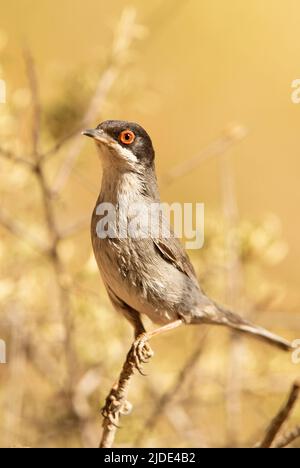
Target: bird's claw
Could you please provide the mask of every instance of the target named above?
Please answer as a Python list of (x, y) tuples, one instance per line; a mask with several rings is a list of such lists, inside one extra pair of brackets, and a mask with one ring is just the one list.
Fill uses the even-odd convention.
[[(117, 387), (115, 386), (111, 391), (109, 395), (106, 399), (105, 406), (102, 408), (101, 413), (104, 419), (114, 426), (119, 427), (118, 425), (121, 415), (126, 415), (131, 412), (132, 406), (126, 399), (123, 394), (119, 392)], [(147, 334), (143, 333), (137, 338), (132, 347), (129, 354), (131, 366), (135, 367), (142, 375), (146, 375), (143, 372), (143, 364), (147, 364), (154, 354), (148, 342), (149, 338)]]
[(146, 333), (144, 333), (138, 337), (134, 343), (132, 349), (132, 353), (134, 364), (136, 368), (140, 373), (141, 375), (145, 375), (143, 372), (143, 364), (145, 364), (149, 362), (152, 357), (153, 357), (154, 353), (150, 346), (148, 342), (149, 339)]
[(105, 406), (102, 408), (101, 413), (104, 419), (108, 419), (110, 423), (116, 427), (119, 427), (118, 424), (121, 415), (126, 415), (130, 413), (132, 408), (131, 403), (127, 401), (124, 397), (120, 396), (116, 390), (112, 389), (111, 393), (109, 395), (106, 400)]

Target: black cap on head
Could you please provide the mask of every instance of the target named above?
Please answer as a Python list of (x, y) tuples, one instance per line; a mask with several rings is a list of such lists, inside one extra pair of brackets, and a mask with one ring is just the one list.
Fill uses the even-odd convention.
[(151, 139), (147, 132), (138, 124), (133, 122), (114, 120), (108, 120), (101, 123), (97, 128), (98, 130), (102, 130), (117, 142), (123, 147), (132, 152), (139, 162), (147, 166), (152, 166), (154, 161), (155, 155)]

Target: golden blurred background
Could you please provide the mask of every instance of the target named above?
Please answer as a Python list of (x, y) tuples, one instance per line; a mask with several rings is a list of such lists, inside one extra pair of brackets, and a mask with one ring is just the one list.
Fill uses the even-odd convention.
[[(132, 338), (129, 324), (113, 311), (102, 285), (91, 252), (88, 221), (100, 187), (101, 169), (94, 147), (79, 136), (80, 129), (110, 118), (138, 121), (151, 134), (157, 153), (157, 166), (163, 201), (204, 202), (206, 213), (205, 249), (191, 254), (201, 280), (210, 295), (291, 340), (300, 338), (298, 269), (300, 264), (299, 219), (300, 192), (298, 182), (300, 168), (298, 131), (300, 107), (291, 101), (292, 81), (300, 77), (299, 1), (255, 0), (156, 0), (151, 2), (111, 0), (41, 0), (2, 0), (0, 24), (0, 77), (7, 85), (7, 103), (0, 105), (0, 338), (7, 342), (7, 365), (0, 365), (0, 446), (51, 447), (96, 447), (102, 430), (99, 410), (123, 362)], [(247, 339), (235, 339), (225, 330), (192, 328), (176, 331), (152, 342), (156, 355), (147, 369), (148, 377), (135, 376), (131, 390), (133, 413), (124, 419), (115, 446), (182, 447), (254, 446), (281, 404), (300, 369), (289, 357)], [(289, 425), (300, 420), (299, 406)]]

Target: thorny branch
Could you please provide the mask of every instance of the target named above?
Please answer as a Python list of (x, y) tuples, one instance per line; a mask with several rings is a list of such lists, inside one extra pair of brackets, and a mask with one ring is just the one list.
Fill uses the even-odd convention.
[[(291, 388), (289, 396), (286, 402), (272, 421), (267, 429), (264, 437), (262, 441), (259, 446), (261, 448), (271, 448), (273, 445), (283, 426), (290, 416), (299, 398), (300, 394), (300, 381), (296, 381)], [(279, 445), (287, 446), (286, 442), (288, 442), (291, 438), (291, 433), (285, 440), (284, 437)], [(291, 441), (295, 439), (293, 437)]]
[(130, 382), (136, 368), (136, 365), (134, 357), (134, 351), (132, 346), (127, 356), (117, 383), (112, 387), (111, 391), (106, 400), (106, 404), (105, 409), (101, 412), (104, 418), (103, 423), (103, 431), (100, 443), (100, 448), (110, 448), (113, 446), (121, 415), (128, 415), (131, 411), (131, 405), (127, 400), (129, 390)]

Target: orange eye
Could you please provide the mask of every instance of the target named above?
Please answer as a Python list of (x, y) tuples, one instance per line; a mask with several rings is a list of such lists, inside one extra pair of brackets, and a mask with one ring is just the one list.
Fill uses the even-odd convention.
[(119, 136), (119, 140), (124, 144), (129, 145), (133, 143), (135, 139), (135, 134), (130, 130), (124, 130), (126, 131), (122, 131)]

